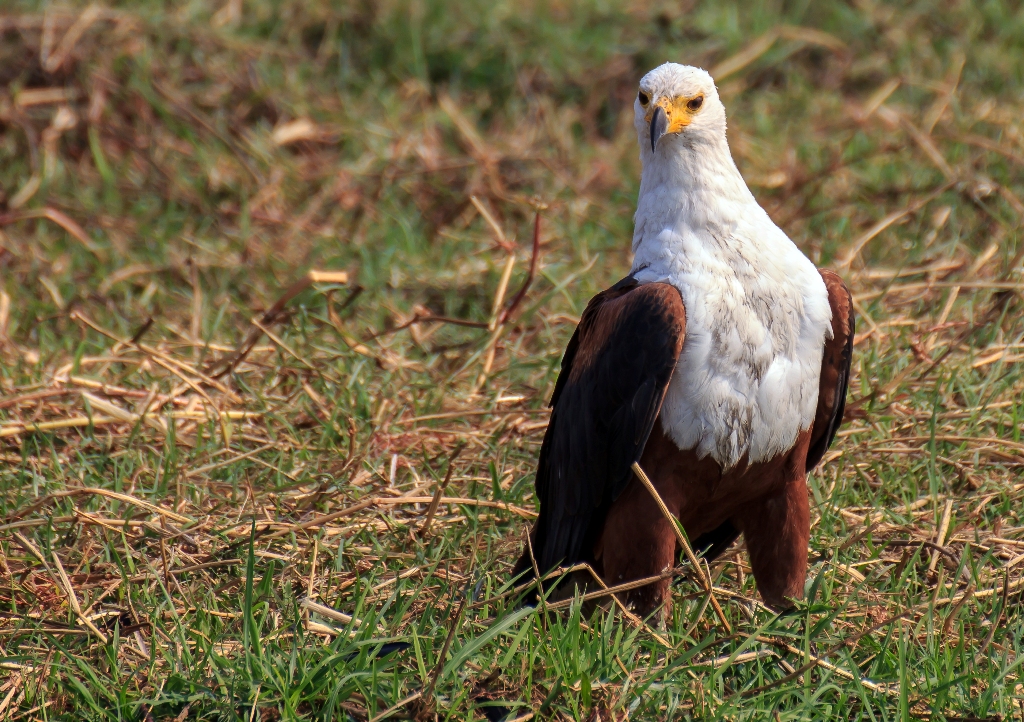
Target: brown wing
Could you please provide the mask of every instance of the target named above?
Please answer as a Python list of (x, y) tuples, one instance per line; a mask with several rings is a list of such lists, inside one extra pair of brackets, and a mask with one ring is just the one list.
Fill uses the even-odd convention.
[[(553, 410), (539, 457), (536, 486), (541, 511), (532, 535), (533, 553), (542, 572), (564, 563), (588, 559), (609, 507), (630, 481), (632, 462), (639, 460), (657, 417), (681, 349), (685, 330), (685, 313), (680, 293), (668, 283), (639, 284), (629, 277), (590, 301), (566, 350), (551, 403)], [(528, 557), (517, 566), (517, 572), (530, 568)]]
[(851, 295), (842, 279), (832, 271), (819, 270), (827, 289), (832, 315), (833, 338), (826, 341), (822, 362), (818, 400), (806, 465), (808, 472), (817, 465), (832, 442), (842, 422), (851, 368), (855, 323), (855, 317)]

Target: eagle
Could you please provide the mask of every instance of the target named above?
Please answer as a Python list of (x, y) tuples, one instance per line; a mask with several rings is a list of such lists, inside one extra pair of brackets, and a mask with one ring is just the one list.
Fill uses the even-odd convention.
[(712, 560), (743, 534), (758, 592), (768, 605), (783, 610), (804, 595), (809, 537), (808, 473), (821, 461), (842, 422), (851, 366), (855, 320), (851, 294), (838, 274), (816, 268), (757, 202), (734, 163), (726, 137), (726, 113), (710, 73), (695, 67), (666, 62), (643, 77), (633, 106), (642, 170), (632, 243), (633, 263), (628, 276), (590, 300), (566, 348), (551, 400), (551, 415), (538, 460), (535, 487), (540, 512), (514, 573), (522, 578), (586, 562), (609, 586), (660, 575), (660, 580), (626, 592), (632, 609), (646, 615), (671, 609), (670, 580), (663, 572), (674, 567), (679, 552), (676, 531), (631, 469), (637, 461), (698, 552)]

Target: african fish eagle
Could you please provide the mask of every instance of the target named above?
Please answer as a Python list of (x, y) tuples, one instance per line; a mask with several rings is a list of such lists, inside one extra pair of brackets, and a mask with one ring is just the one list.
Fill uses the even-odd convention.
[[(539, 457), (535, 482), (540, 513), (515, 572), (526, 575), (586, 561), (609, 586), (658, 575), (674, 566), (679, 552), (673, 528), (630, 468), (637, 461), (697, 549), (712, 559), (743, 534), (758, 590), (768, 604), (782, 609), (804, 595), (809, 535), (808, 472), (820, 462), (842, 421), (851, 365), (854, 319), (852, 296), (837, 274), (816, 268), (758, 204), (735, 165), (726, 138), (726, 114), (712, 77), (702, 69), (668, 62), (644, 75), (633, 107), (642, 171), (632, 244), (634, 259), (629, 276), (591, 299), (565, 351), (551, 401), (552, 412)], [(627, 592), (629, 603), (643, 615), (670, 608), (670, 578)]]

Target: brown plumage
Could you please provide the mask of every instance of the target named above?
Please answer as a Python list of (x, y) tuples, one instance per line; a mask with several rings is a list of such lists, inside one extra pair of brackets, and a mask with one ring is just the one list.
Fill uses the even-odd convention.
[[(629, 277), (592, 299), (567, 347), (551, 401), (553, 410), (539, 458), (536, 485), (541, 513), (531, 533), (533, 553), (541, 573), (558, 566), (587, 561), (609, 585), (657, 574), (674, 564), (679, 552), (673, 531), (650, 495), (629, 469), (638, 460), (697, 549), (713, 559), (743, 533), (758, 589), (767, 603), (780, 608), (803, 595), (810, 521), (805, 474), (821, 461), (842, 420), (851, 364), (854, 323), (852, 300), (840, 277), (829, 271), (821, 271), (832, 312), (832, 337), (824, 343), (817, 407), (812, 426), (800, 433), (792, 447), (766, 461), (748, 465), (745, 459), (725, 472), (716, 460), (679, 449), (657, 423), (662, 402), (686, 339), (686, 314), (679, 291), (667, 283), (641, 284)], [(636, 609), (644, 615), (670, 603), (669, 580), (632, 590), (627, 596)], [(529, 574), (534, 565), (526, 549), (514, 572)]]

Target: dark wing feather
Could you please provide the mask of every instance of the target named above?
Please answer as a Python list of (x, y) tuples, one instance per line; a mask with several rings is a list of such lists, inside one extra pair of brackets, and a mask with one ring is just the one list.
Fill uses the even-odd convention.
[[(542, 573), (560, 564), (588, 559), (609, 507), (630, 481), (632, 463), (640, 458), (654, 424), (681, 349), (685, 328), (685, 314), (680, 293), (669, 284), (639, 284), (629, 277), (594, 298), (587, 307), (565, 353), (552, 400), (553, 411), (539, 457), (536, 486), (541, 511), (532, 536), (534, 554)], [(520, 572), (532, 564), (527, 558), (517, 567)]]
[(826, 341), (823, 355), (817, 408), (811, 434), (811, 440), (805, 468), (809, 471), (819, 463), (832, 442), (843, 419), (847, 392), (850, 376), (855, 326), (855, 317), (851, 294), (840, 277), (832, 271), (820, 270), (821, 275), (825, 283), (832, 312), (832, 322), (833, 338)]

